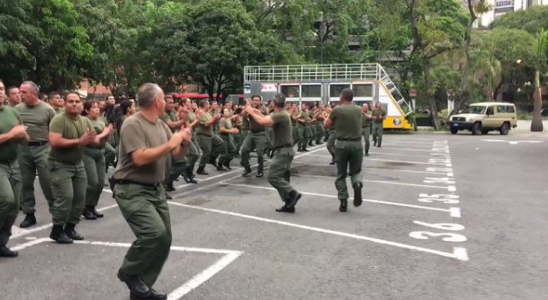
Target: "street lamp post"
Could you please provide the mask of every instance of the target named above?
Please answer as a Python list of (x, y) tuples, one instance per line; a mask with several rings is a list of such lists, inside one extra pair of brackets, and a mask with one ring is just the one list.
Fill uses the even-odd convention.
[(320, 12), (320, 24), (319, 28), (320, 40), (320, 64), (323, 64), (323, 36), (324, 38), (323, 31), (323, 12)]

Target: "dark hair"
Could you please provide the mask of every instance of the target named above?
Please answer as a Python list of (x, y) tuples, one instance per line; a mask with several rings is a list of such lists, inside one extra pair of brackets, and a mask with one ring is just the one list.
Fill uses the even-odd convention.
[(344, 99), (346, 101), (351, 102), (353, 99), (354, 94), (353, 90), (349, 88), (346, 88), (342, 90), (340, 95), (342, 99)]
[[(19, 87), (13, 86), (9, 86), (7, 89), (8, 95), (9, 97), (9, 93), (11, 92), (11, 90), (15, 89), (19, 89)], [(1, 79), (0, 78), (0, 82), (1, 82), (3, 83)]]
[(58, 92), (50, 92), (48, 96), (48, 100), (53, 98), (53, 97), (57, 95), (61, 96), (62, 95)]
[(244, 110), (240, 107), (237, 107), (239, 108), (236, 108), (235, 113), (235, 114), (239, 114)]
[(93, 106), (95, 104), (99, 105), (99, 101), (95, 100), (91, 100), (84, 102), (83, 106), (84, 108), (81, 114), (83, 116), (87, 116), (88, 114), (88, 112)]
[(199, 106), (200, 108), (204, 108), (205, 106), (208, 102), (209, 101), (204, 99), (199, 101)]
[(276, 107), (280, 108), (284, 108), (285, 107), (286, 99), (285, 95), (281, 93), (279, 93), (274, 96), (274, 100), (271, 100), (275, 102)]
[(115, 125), (118, 132), (120, 135), (120, 131), (123, 124), (124, 118), (128, 111), (131, 107), (133, 104), (132, 102), (128, 100), (123, 100), (114, 110), (114, 114), (113, 119), (111, 123)]

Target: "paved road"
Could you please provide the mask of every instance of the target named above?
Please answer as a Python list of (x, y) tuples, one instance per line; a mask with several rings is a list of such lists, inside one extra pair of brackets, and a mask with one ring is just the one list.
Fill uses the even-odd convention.
[[(242, 178), (240, 169), (221, 174), (214, 171), (197, 185), (182, 185), (170, 205), (174, 236), (172, 252), (156, 288), (171, 292), (170, 299), (289, 299), (433, 299), (544, 299), (548, 293), (548, 280), (547, 198), (548, 137), (541, 135), (484, 136), (432, 134), (386, 135), (383, 149), (374, 148), (364, 162), (365, 204), (359, 208), (350, 207), (347, 214), (339, 213), (334, 184), (335, 168), (329, 165), (328, 151), (322, 146), (314, 148), (310, 153), (296, 155), (291, 183), (304, 194), (295, 214), (279, 214), (273, 210), (282, 203), (265, 179)], [(86, 238), (86, 244), (58, 245), (48, 240), (50, 220), (44, 198), (40, 197), (37, 229), (18, 231), (10, 246), (20, 250), (20, 258), (0, 260), (1, 299), (27, 300), (46, 299), (59, 300), (128, 299), (127, 291), (115, 275), (127, 247), (134, 238), (109, 193), (105, 192), (100, 203), (106, 218), (95, 221), (83, 221), (78, 229)]]

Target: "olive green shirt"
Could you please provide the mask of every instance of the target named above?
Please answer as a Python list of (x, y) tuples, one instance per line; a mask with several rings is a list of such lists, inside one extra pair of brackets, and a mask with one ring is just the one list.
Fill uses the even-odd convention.
[(293, 143), (293, 139), (292, 128), (291, 120), (289, 115), (286, 111), (282, 111), (277, 113), (272, 113), (270, 116), (274, 123), (273, 127), (274, 135), (273, 147), (275, 148), (279, 147), (288, 146), (292, 147)]
[(334, 108), (329, 117), (333, 123), (336, 127), (336, 132), (337, 138), (348, 139), (357, 139), (361, 138), (362, 128), (362, 110), (359, 106), (352, 104), (348, 105), (344, 104), (338, 106)]
[[(222, 118), (219, 122), (219, 128), (223, 128), (228, 129), (228, 130), (233, 129), (233, 125), (231, 120), (229, 119), (231, 118)], [(226, 136), (231, 135), (228, 133), (221, 133), (221, 135)]]
[(128, 180), (148, 184), (154, 184), (163, 182), (165, 178), (165, 173), (168, 155), (167, 155), (152, 163), (142, 166), (137, 166), (133, 163), (132, 154), (135, 151), (140, 149), (153, 148), (160, 146), (166, 143), (170, 140), (172, 133), (168, 126), (163, 121), (157, 120), (154, 124), (148, 120), (140, 113), (137, 113), (126, 120), (121, 128), (121, 132), (119, 162), (114, 174), (114, 178), (120, 180)]
[[(167, 121), (177, 122), (178, 120), (177, 114), (173, 111), (169, 112), (165, 112), (160, 118), (162, 121), (167, 123)], [(176, 132), (178, 129), (176, 128), (171, 129), (172, 132)]]
[(362, 128), (366, 128), (370, 127), (371, 113), (369, 112), (365, 113), (362, 113)]
[[(106, 127), (105, 123), (101, 118), (97, 118), (96, 120), (89, 119), (89, 120), (93, 127), (97, 135), (101, 134), (104, 131)], [(88, 146), (86, 147), (95, 148), (104, 149), (106, 144), (106, 139), (102, 139), (99, 146)]]
[(61, 108), (54, 108), (54, 110), (56, 114), (56, 115), (64, 112), (65, 110)]
[(310, 111), (302, 111), (301, 114), (302, 117), (304, 118), (305, 122), (304, 124), (307, 125), (309, 125), (310, 121)]
[(197, 134), (201, 134), (209, 136), (213, 136), (214, 132), (214, 125), (209, 125), (211, 126), (207, 127), (203, 124), (205, 124), (210, 121), (214, 117), (209, 113), (205, 113), (201, 116), (196, 132)]
[[(373, 109), (372, 114), (373, 116), (377, 116), (386, 117), (386, 112), (382, 109), (374, 110)], [(382, 124), (384, 120), (381, 118), (377, 119), (376, 118), (373, 122), (376, 124)]]
[(19, 113), (21, 117), (22, 121), (27, 127), (27, 132), (30, 138), (30, 142), (39, 142), (48, 141), (49, 127), (51, 121), (56, 115), (55, 110), (48, 104), (41, 101), (35, 107), (28, 106), (24, 103), (21, 103), (15, 106), (15, 108)]
[[(79, 115), (75, 118), (70, 117), (67, 113), (62, 113), (55, 116), (51, 122), (48, 130), (55, 133), (61, 134), (63, 138), (71, 140), (78, 139), (84, 135), (88, 129), (94, 129), (92, 124), (89, 119)], [(76, 164), (82, 161), (85, 147), (83, 146), (76, 146), (74, 147), (51, 147), (51, 150), (49, 154), (49, 159), (60, 162), (70, 164)]]
[[(22, 123), (21, 118), (19, 114), (15, 109), (10, 106), (4, 105), (2, 109), (0, 109), (0, 135), (6, 134), (10, 132), (15, 126)], [(0, 163), (9, 163), (15, 161), (18, 155), (19, 149), (19, 140), (15, 139), (11, 139), (0, 144)]]
[(242, 122), (241, 129), (244, 130), (249, 130), (249, 118), (247, 115), (242, 117)]

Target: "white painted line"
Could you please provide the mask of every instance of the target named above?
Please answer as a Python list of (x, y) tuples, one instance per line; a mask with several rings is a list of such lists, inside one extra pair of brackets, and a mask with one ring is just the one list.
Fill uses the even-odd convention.
[[(421, 174), (442, 175), (450, 177), (453, 177), (453, 173), (438, 172), (424, 171), (406, 170), (400, 169), (395, 169), (380, 167), (369, 166), (365, 164), (363, 164), (362, 172), (367, 172), (368, 175), (372, 173), (366, 171), (376, 170), (390, 172), (412, 173)], [(333, 177), (305, 174), (307, 175), (290, 175), (293, 177), (316, 177), (321, 178), (325, 177), (329, 178), (333, 178)], [(292, 164), (300, 164), (309, 165), (312, 163), (301, 161), (293, 161)], [(332, 167), (336, 173), (336, 165), (328, 165), (326, 161), (323, 167)]]
[(12, 225), (12, 235), (18, 235), (18, 236), (27, 234), (28, 232), (28, 230), (27, 229), (23, 229), (14, 225), (13, 227)]
[[(213, 176), (209, 176), (205, 178), (200, 178), (196, 177), (197, 180), (201, 180), (198, 182), (203, 182), (215, 179), (221, 177), (225, 176), (228, 173), (221, 173)], [(175, 188), (182, 188), (190, 186), (194, 186), (197, 184), (190, 183), (186, 183), (181, 185), (175, 186)], [(241, 169), (232, 168), (234, 169), (233, 172), (240, 171)]]
[(29, 247), (37, 245), (45, 242), (51, 240), (48, 238), (40, 238), (29, 242), (17, 245), (11, 248), (12, 251), (19, 251)]
[(432, 152), (445, 153), (449, 153), (449, 151), (436, 151), (420, 149), (410, 148), (399, 148), (401, 147), (395, 148), (386, 147), (382, 147), (378, 150), (389, 150), (400, 151), (404, 151), (409, 152), (407, 151), (424, 152)]
[(189, 280), (189, 281), (173, 291), (168, 295), (168, 300), (176, 300), (180, 299), (187, 294), (211, 278), (237, 259), (241, 255), (241, 251), (237, 253), (233, 253), (227, 254), (215, 263)]
[[(35, 228), (29, 229), (23, 232), (19, 232), (11, 236), (11, 239), (17, 238), (33, 233), (47, 229), (52, 227), (53, 225), (54, 224), (50, 223)], [(114, 208), (119, 206), (117, 204), (113, 204), (105, 207), (99, 208), (96, 211), (101, 212)]]
[[(361, 199), (365, 202), (375, 203), (402, 207), (413, 208), (426, 210), (439, 211), (444, 212), (451, 213), (451, 209), (446, 209), (424, 206), (407, 204), (403, 203), (383, 201), (381, 200), (365, 199)], [(246, 184), (230, 183), (223, 182), (222, 184), (234, 186), (238, 186), (250, 188), (261, 189), (265, 190), (276, 191), (276, 189), (269, 187), (249, 185)], [(299, 191), (301, 194), (306, 195), (321, 197), (337, 199), (339, 198), (337, 196), (318, 193), (308, 192), (304, 192), (300, 190)], [(352, 201), (354, 199), (349, 197), (348, 201)]]
[[(183, 193), (174, 193), (170, 195), (175, 199), (175, 198), (179, 198), (185, 195), (203, 190), (223, 182), (227, 180), (231, 180), (242, 176), (239, 173), (238, 175), (232, 176), (222, 181), (212, 183), (198, 187), (198, 188), (182, 192)], [(309, 155), (311, 155), (316, 152), (326, 149), (324, 144), (323, 144), (310, 149), (315, 149), (313, 150), (308, 151), (310, 152), (299, 154), (294, 156), (294, 160), (301, 157)], [(228, 172), (223, 174), (224, 175), (228, 175), (234, 173), (238, 171), (232, 171)], [(251, 166), (252, 168), (258, 166), (258, 164), (255, 164)], [(268, 166), (265, 166), (265, 170), (268, 169)]]
[[(178, 300), (217, 274), (238, 258), (243, 253), (239, 251), (202, 248), (192, 248), (172, 246), (170, 249), (176, 251), (189, 252), (223, 254), (223, 257), (212, 265), (192, 278), (188, 281), (173, 291), (168, 296), (168, 300)], [(75, 244), (86, 245), (93, 245), (113, 247), (119, 247), (130, 248), (131, 243), (102, 242), (98, 241), (74, 241)], [(12, 247), (12, 250), (17, 251), (33, 246), (50, 241), (48, 238), (43, 238)]]
[(461, 216), (461, 212), (459, 207), (451, 207), (449, 208), (450, 212), (450, 216), (456, 218), (460, 218)]
[[(446, 186), (442, 186), (426, 185), (410, 183), (406, 183), (391, 181), (366, 180), (361, 180), (364, 182), (387, 184), (397, 185), (408, 186), (426, 188), (433, 188), (448, 189), (448, 187)], [(317, 175), (311, 175), (305, 174), (307, 175), (293, 175), (290, 177), (301, 177), (318, 178), (329, 179), (334, 181), (335, 178), (333, 177)]]
[[(385, 155), (400, 156), (413, 157), (432, 158), (435, 153), (434, 152), (431, 156), (425, 155), (418, 155), (403, 153), (395, 153), (377, 152), (369, 152), (370, 155)], [(446, 157), (444, 156), (443, 156), (441, 157)], [(444, 155), (446, 155), (445, 153)]]
[(169, 201), (170, 204), (177, 206), (210, 212), (253, 220), (268, 223), (291, 227), (301, 229), (322, 233), (351, 238), (359, 240), (363, 240), (375, 243), (392, 246), (400, 248), (418, 251), (438, 255), (445, 257), (466, 261), (469, 259), (465, 248), (453, 248), (454, 253), (440, 251), (426, 248), (418, 247), (401, 243), (360, 235), (331, 230), (282, 221), (237, 213), (226, 211), (190, 205)]
[[(394, 160), (384, 159), (368, 158), (364, 158), (363, 162), (370, 161), (378, 161), (395, 162), (399, 163), (416, 164), (433, 165), (438, 166), (442, 166), (451, 167), (451, 163), (444, 163), (424, 162), (408, 161)], [(309, 154), (312, 156), (322, 157), (331, 159), (333, 157), (326, 155)]]

